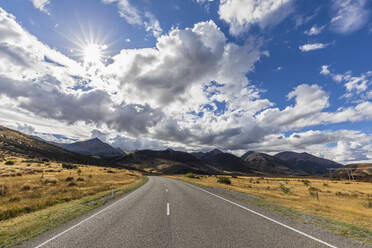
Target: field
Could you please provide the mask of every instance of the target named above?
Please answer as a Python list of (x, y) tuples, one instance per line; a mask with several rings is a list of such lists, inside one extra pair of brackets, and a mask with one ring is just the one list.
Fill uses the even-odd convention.
[(127, 170), (75, 164), (59, 163), (46, 161), (35, 161), (19, 158), (9, 157), (0, 163), (0, 246), (20, 241), (36, 235), (46, 230), (71, 219), (104, 203), (103, 198), (110, 198), (112, 189), (118, 193), (121, 193), (138, 186), (144, 181), (144, 177), (140, 173)]
[(273, 204), (289, 208), (303, 213), (307, 213), (323, 217), (327, 219), (366, 230), (367, 233), (372, 234), (372, 183), (364, 182), (333, 181), (325, 179), (278, 178), (260, 177), (223, 177), (227, 180), (222, 180), (214, 176), (200, 176), (189, 174), (185, 176), (171, 176), (185, 181), (213, 187), (221, 187), (261, 197)]

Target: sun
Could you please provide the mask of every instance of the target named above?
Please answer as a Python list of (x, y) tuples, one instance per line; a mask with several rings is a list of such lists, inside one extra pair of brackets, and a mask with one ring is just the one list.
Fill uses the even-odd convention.
[(83, 49), (84, 62), (89, 63), (97, 63), (101, 61), (103, 53), (102, 55), (102, 53), (103, 47), (97, 44), (89, 44)]

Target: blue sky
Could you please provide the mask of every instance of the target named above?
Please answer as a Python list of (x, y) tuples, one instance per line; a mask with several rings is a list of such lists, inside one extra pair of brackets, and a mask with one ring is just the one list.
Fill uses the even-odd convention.
[(160, 1), (138, 0), (64, 0), (1, 0), (0, 43), (0, 124), (56, 141), (81, 140), (96, 136), (111, 144), (130, 150), (147, 148), (162, 149), (169, 147), (184, 150), (207, 150), (215, 147), (238, 154), (251, 150), (273, 153), (285, 150), (305, 151), (344, 163), (372, 160), (372, 86), (372, 20), (371, 16), (372, 2), (367, 0), (329, 0), (325, 1), (273, 0), (164, 0)]

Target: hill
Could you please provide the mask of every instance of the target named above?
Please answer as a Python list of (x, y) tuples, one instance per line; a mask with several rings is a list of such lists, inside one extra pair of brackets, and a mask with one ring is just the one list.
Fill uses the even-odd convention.
[(338, 168), (342, 166), (342, 165), (333, 161), (326, 159), (320, 158), (305, 152), (301, 153), (287, 151), (276, 154), (275, 157), (281, 159), (286, 163), (287, 167), (295, 171), (308, 173), (313, 175), (316, 174), (323, 174), (328, 173), (328, 168)]
[(242, 156), (242, 159), (247, 162), (257, 170), (262, 172), (276, 174), (297, 174), (299, 173), (289, 168), (285, 162), (277, 157), (268, 155), (268, 154), (256, 152), (248, 152)]
[(77, 153), (85, 155), (96, 156), (109, 157), (113, 157), (125, 155), (125, 153), (119, 149), (118, 148), (114, 148), (108, 144), (103, 142), (99, 139), (98, 138), (94, 138), (94, 139), (87, 140), (85, 141), (81, 141), (69, 144), (59, 143), (52, 143), (67, 150)]
[(14, 156), (27, 158), (37, 160), (49, 159), (50, 160), (66, 162), (90, 164), (99, 164), (103, 162), (99, 160), (88, 156), (81, 155), (67, 150), (62, 148), (42, 141), (34, 138), (30, 136), (14, 130), (1, 126), (0, 127), (0, 158), (3, 159), (7, 156)]
[(168, 149), (163, 151), (143, 150), (137, 151), (126, 156), (117, 161), (118, 164), (123, 165), (130, 166), (139, 169), (145, 170), (151, 172), (155, 172), (167, 174), (178, 174), (190, 172), (205, 174), (214, 174), (219, 172), (216, 169), (202, 162), (202, 161), (190, 154), (185, 152), (175, 151)]
[(255, 172), (251, 166), (240, 158), (234, 155), (229, 153), (225, 153), (217, 149), (215, 149), (211, 151), (204, 154), (200, 159), (202, 161), (206, 163), (207, 164), (209, 164), (217, 169), (224, 171), (236, 172), (253, 173)]

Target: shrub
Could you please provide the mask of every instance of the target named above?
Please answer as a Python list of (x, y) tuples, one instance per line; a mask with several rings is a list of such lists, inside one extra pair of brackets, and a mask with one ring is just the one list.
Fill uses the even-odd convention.
[(31, 187), (30, 186), (26, 184), (27, 185), (23, 185), (20, 190), (23, 191), (27, 191), (31, 189)]
[(310, 185), (310, 181), (308, 180), (302, 180), (302, 182), (303, 182), (305, 186), (309, 186)]
[(46, 184), (56, 185), (57, 183), (58, 182), (54, 179), (48, 179), (48, 178), (44, 180), (43, 183)]
[(198, 179), (200, 178), (196, 175), (190, 172), (186, 174), (185, 173), (185, 177), (196, 179)]
[(330, 186), (326, 183), (323, 183), (323, 186), (328, 187)]
[(72, 164), (63, 163), (62, 166), (62, 168), (67, 169), (75, 169), (78, 167), (76, 165)]
[(18, 197), (13, 197), (9, 199), (9, 202), (16, 202), (20, 201), (20, 198)]
[(112, 170), (107, 170), (107, 173), (116, 173)]
[(372, 199), (367, 199), (367, 203), (366, 206), (367, 208), (371, 208), (372, 210)]
[(73, 182), (70, 182), (68, 185), (70, 187), (78, 185), (77, 184)]
[(286, 187), (283, 183), (282, 185), (281, 183), (280, 188), (281, 189), (283, 193), (288, 194), (290, 194), (291, 191), (290, 188)]
[(77, 177), (77, 181), (85, 181), (84, 178), (79, 177), (78, 179)]
[(218, 177), (217, 179), (217, 183), (221, 183), (230, 185), (231, 184), (231, 180), (227, 177)]
[(64, 180), (67, 182), (73, 181), (74, 178), (72, 177), (68, 177)]
[(323, 192), (321, 190), (315, 187), (311, 187), (307, 190), (317, 192)]
[(80, 167), (77, 171), (78, 175), (80, 175), (82, 171), (81, 171)]
[(5, 162), (5, 165), (13, 165), (16, 163), (14, 161), (10, 160), (9, 160)]

